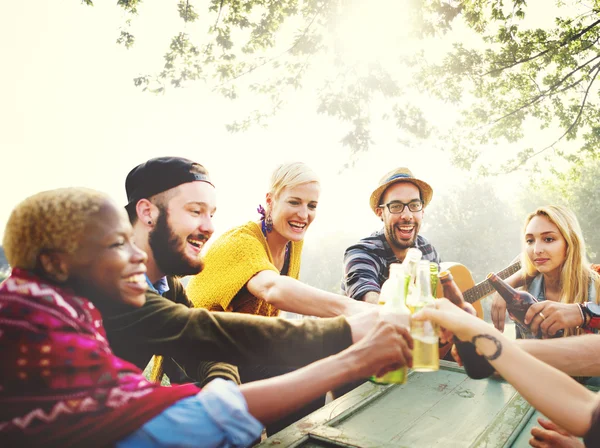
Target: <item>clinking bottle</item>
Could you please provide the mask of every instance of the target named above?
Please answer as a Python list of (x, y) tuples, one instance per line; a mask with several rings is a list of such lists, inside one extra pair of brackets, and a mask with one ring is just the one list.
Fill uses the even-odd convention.
[[(413, 370), (422, 372), (437, 371), (439, 368), (439, 338), (437, 325), (430, 321), (411, 321), (411, 335), (413, 339), (414, 346), (413, 351)], [(407, 298), (407, 304), (412, 314), (416, 313), (424, 308), (435, 306), (435, 300), (431, 293), (430, 266), (428, 260), (421, 260), (418, 265), (417, 278), (415, 293)]]
[[(466, 372), (470, 378), (477, 379), (481, 379), (486, 378), (493, 374), (495, 370), (485, 358), (477, 353), (474, 345), (468, 341), (461, 341), (454, 336), (454, 342)], [(439, 275), (440, 280), (443, 290), (443, 295), (455, 305), (467, 312), (473, 314), (471, 308), (466, 308), (464, 298), (461, 291), (456, 284), (450, 271), (442, 271)]]
[[(404, 293), (405, 287), (405, 275), (403, 265), (399, 263), (392, 263), (390, 266), (390, 274), (388, 279), (383, 283), (379, 299), (379, 304), (390, 310), (408, 315), (410, 312), (405, 303), (405, 297)], [(408, 370), (406, 366), (399, 369), (387, 373), (379, 377), (371, 376), (371, 381), (382, 384), (405, 384), (408, 374)]]
[[(494, 288), (506, 302), (507, 311), (518, 327), (523, 334), (524, 338), (542, 338), (542, 333), (540, 328), (537, 334), (533, 335), (528, 325), (524, 323), (525, 316), (530, 306), (538, 302), (531, 294), (525, 291), (518, 291), (501, 279), (494, 273), (490, 273), (487, 277), (491, 284)], [(552, 337), (562, 337), (564, 334), (564, 330), (560, 330)]]

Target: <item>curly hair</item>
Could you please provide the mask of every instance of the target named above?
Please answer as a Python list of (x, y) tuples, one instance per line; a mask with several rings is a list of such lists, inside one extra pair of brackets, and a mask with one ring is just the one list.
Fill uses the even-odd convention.
[(16, 206), (9, 217), (4, 234), (3, 245), (8, 262), (14, 268), (19, 268), (29, 270), (35, 269), (39, 254), (47, 250), (58, 250), (68, 253), (74, 253), (78, 248), (88, 222), (91, 216), (99, 212), (102, 206), (107, 200), (109, 196), (95, 190), (84, 188), (62, 188), (41, 192), (29, 197)]

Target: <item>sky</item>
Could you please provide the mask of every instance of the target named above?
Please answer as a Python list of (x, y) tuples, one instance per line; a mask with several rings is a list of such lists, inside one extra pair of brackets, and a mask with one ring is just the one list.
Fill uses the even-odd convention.
[[(236, 134), (227, 133), (224, 126), (255, 106), (248, 98), (229, 102), (200, 83), (157, 96), (143, 92), (133, 85), (133, 77), (156, 69), (179, 22), (174, 2), (162, 2), (158, 5), (142, 4), (139, 17), (134, 20), (134, 31), (139, 40), (133, 49), (128, 51), (114, 42), (125, 17), (113, 3), (97, 1), (95, 8), (86, 7), (76, 0), (30, 2), (3, 2), (0, 6), (0, 52), (2, 59), (0, 74), (0, 149), (3, 171), (0, 181), (0, 236), (12, 208), (25, 197), (42, 190), (68, 186), (85, 186), (106, 192), (125, 205), (124, 179), (133, 167), (152, 157), (170, 155), (190, 158), (208, 167), (217, 188), (218, 209), (215, 219), (217, 234), (233, 226), (257, 217), (255, 210), (267, 191), (270, 174), (277, 164), (297, 160), (305, 161), (320, 175), (322, 186), (318, 217), (311, 232), (323, 235), (349, 233), (360, 237), (378, 228), (379, 222), (368, 206), (368, 198), (382, 175), (398, 166), (407, 166), (439, 191), (464, 181), (465, 175), (451, 167), (444, 153), (426, 153), (420, 148), (408, 150), (399, 143), (397, 133), (374, 126), (375, 145), (369, 152), (357, 158), (354, 167), (340, 171), (349, 158), (349, 151), (339, 143), (346, 128), (335, 119), (315, 114), (316, 104), (302, 90), (288, 95), (286, 107), (267, 126)], [(382, 18), (375, 8), (358, 7), (341, 29), (347, 29), (347, 44), (355, 58), (374, 56), (366, 39), (351, 41), (358, 31), (373, 42), (383, 42), (381, 21), (392, 22), (401, 16), (400, 2), (387, 0), (387, 6), (398, 9)], [(396, 43), (391, 41), (381, 54), (389, 53)]]

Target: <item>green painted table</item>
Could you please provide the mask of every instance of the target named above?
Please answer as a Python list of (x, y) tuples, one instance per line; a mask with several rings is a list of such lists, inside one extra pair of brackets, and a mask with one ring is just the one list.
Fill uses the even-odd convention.
[(442, 361), (439, 372), (427, 373), (410, 372), (406, 385), (381, 386), (367, 382), (312, 414), (262, 442), (259, 447), (300, 447), (304, 448), (331, 447), (411, 447), (479, 448), (488, 447), (527, 447), (531, 429), (539, 415), (516, 391), (511, 385), (501, 379), (471, 380), (456, 363)]

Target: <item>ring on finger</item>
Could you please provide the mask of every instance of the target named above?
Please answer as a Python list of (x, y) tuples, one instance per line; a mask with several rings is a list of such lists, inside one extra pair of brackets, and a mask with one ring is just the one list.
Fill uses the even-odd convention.
[(545, 320), (546, 318), (546, 316), (542, 313), (544, 312), (539, 312), (538, 315), (543, 319), (541, 320)]

